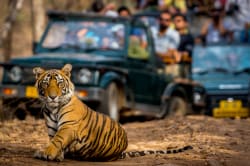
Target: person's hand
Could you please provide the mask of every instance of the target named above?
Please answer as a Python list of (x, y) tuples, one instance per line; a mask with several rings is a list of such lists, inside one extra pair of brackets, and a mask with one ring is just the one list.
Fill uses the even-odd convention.
[(175, 62), (178, 63), (181, 61), (181, 57), (182, 57), (180, 52), (179, 51), (174, 49), (172, 52), (173, 54), (174, 59), (175, 57)]

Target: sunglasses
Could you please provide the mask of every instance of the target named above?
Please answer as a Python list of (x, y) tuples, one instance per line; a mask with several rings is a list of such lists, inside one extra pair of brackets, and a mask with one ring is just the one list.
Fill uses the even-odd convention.
[(173, 21), (177, 22), (181, 22), (183, 20), (179, 19), (177, 19)]
[(170, 19), (166, 19), (160, 18), (160, 21), (166, 22), (170, 22), (172, 20)]

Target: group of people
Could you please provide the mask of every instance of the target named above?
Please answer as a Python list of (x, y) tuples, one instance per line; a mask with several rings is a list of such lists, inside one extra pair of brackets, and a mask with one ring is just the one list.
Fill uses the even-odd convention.
[(209, 12), (210, 19), (207, 20), (202, 27), (200, 35), (198, 39), (201, 39), (200, 41), (198, 40), (198, 42), (214, 43), (229, 43), (233, 42), (242, 43), (250, 43), (250, 1), (248, 0), (215, 0), (214, 5)]
[[(171, 74), (175, 76), (187, 77), (190, 71), (190, 57), (192, 56), (192, 52), (194, 44), (194, 39), (188, 29), (188, 24), (187, 17), (181, 13), (177, 13), (173, 15), (167, 10), (160, 12), (159, 21), (159, 29), (153, 31), (153, 35), (155, 42), (155, 49), (158, 56), (162, 58), (164, 62), (169, 64), (166, 67), (166, 72)], [(180, 65), (178, 64), (185, 58), (189, 63)]]
[[(212, 1), (208, 0), (198, 0), (200, 1), (192, 0), (136, 0), (137, 3), (135, 7), (132, 11), (126, 6), (121, 6), (117, 9), (114, 3), (110, 3), (106, 5), (100, 1), (95, 1), (92, 5), (91, 12), (98, 13), (103, 15), (117, 17), (117, 16), (130, 17), (134, 12), (149, 11), (154, 11), (159, 12), (158, 24), (159, 24), (157, 29), (152, 29), (152, 32), (155, 43), (155, 49), (158, 56), (162, 58), (167, 63), (174, 64), (178, 64), (183, 58), (189, 61), (192, 56), (192, 51), (195, 43), (203, 44), (208, 43), (246, 42), (250, 42), (250, 1), (246, 0), (216, 0)], [(197, 26), (193, 20), (198, 18), (198, 23), (202, 23), (201, 28), (197, 30)], [(179, 68), (174, 70), (176, 71), (171, 70), (170, 73), (179, 73)], [(206, 17), (199, 17), (195, 18), (194, 15), (206, 15)], [(195, 33), (191, 30), (195, 28)], [(132, 37), (133, 40), (137, 38)], [(189, 71), (183, 72), (188, 73)]]
[[(160, 12), (158, 20), (159, 24), (159, 29), (152, 29), (153, 38), (155, 43), (156, 54), (166, 62), (171, 64), (171, 68), (167, 68), (166, 70), (170, 70), (169, 72), (174, 75), (179, 75), (179, 66), (177, 65), (181, 60), (183, 55), (191, 56), (194, 43), (194, 39), (188, 29), (188, 20), (185, 14), (185, 8), (181, 8), (184, 9), (180, 12), (176, 12), (176, 10), (165, 10), (165, 9)], [(106, 5), (99, 1), (95, 1), (92, 5), (90, 12), (103, 15), (114, 17), (120, 16), (123, 17), (131, 17), (132, 13), (130, 9), (126, 6), (121, 6), (116, 10), (114, 3), (110, 3)], [(144, 38), (145, 38), (144, 33), (142, 29), (134, 29), (131, 33), (131, 39), (129, 52), (129, 56), (133, 57), (137, 56), (138, 52), (139, 52), (141, 58), (144, 59), (148, 56), (148, 52), (146, 50), (147, 44)], [(139, 45), (142, 47), (137, 47)]]
[(196, 40), (194, 40), (198, 43), (202, 42), (205, 43), (214, 43), (237, 42), (250, 43), (250, 0), (137, 0), (137, 9), (142, 10), (166, 10), (170, 11), (172, 15), (179, 13), (186, 15), (188, 20), (192, 26), (189, 27), (193, 35), (195, 35)]

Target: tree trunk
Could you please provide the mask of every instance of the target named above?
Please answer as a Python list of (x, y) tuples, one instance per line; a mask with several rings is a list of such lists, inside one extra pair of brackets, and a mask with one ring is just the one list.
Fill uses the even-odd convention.
[(0, 47), (3, 47), (4, 51), (3, 50), (4, 55), (4, 59), (3, 59), (5, 62), (9, 60), (11, 56), (11, 52), (12, 36), (12, 30), (14, 22), (15, 22), (18, 11), (21, 9), (23, 2), (23, 0), (10, 0), (8, 1), (9, 9), (9, 13), (4, 22), (3, 28), (2, 28), (0, 36)]
[(12, 51), (12, 40), (13, 28), (11, 28), (6, 32), (6, 36), (3, 40), (2, 46), (3, 48), (4, 62), (6, 62), (10, 60)]
[(33, 42), (37, 43), (40, 39), (43, 33), (45, 25), (46, 18), (45, 11), (43, 4), (43, 0), (31, 0), (31, 8), (32, 24), (32, 30)]

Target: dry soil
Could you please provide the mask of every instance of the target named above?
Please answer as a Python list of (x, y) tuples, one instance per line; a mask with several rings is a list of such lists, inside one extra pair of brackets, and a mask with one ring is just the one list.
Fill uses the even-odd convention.
[(65, 159), (62, 163), (44, 161), (32, 158), (35, 150), (46, 146), (48, 142), (48, 137), (46, 133), (46, 128), (42, 119), (37, 120), (29, 116), (25, 121), (13, 120), (0, 123), (0, 165), (47, 165), (51, 166), (58, 165), (64, 166), (75, 165), (83, 166), (92, 165), (92, 166), (99, 165), (121, 165), (154, 166), (158, 165), (175, 166), (182, 166), (186, 165), (191, 166), (200, 166), (205, 165), (218, 166), (222, 165), (225, 166), (229, 165), (232, 166), (237, 165), (239, 166), (250, 165), (250, 119), (215, 119), (211, 117), (201, 116), (189, 116), (187, 117), (176, 117), (160, 120), (156, 120), (145, 122), (136, 122), (128, 123), (123, 125), (127, 132), (129, 141), (129, 145), (127, 151), (140, 150), (176, 148), (187, 145), (191, 145), (194, 149), (182, 153), (165, 155), (149, 155), (141, 157), (129, 158), (112, 162), (88, 162)]

